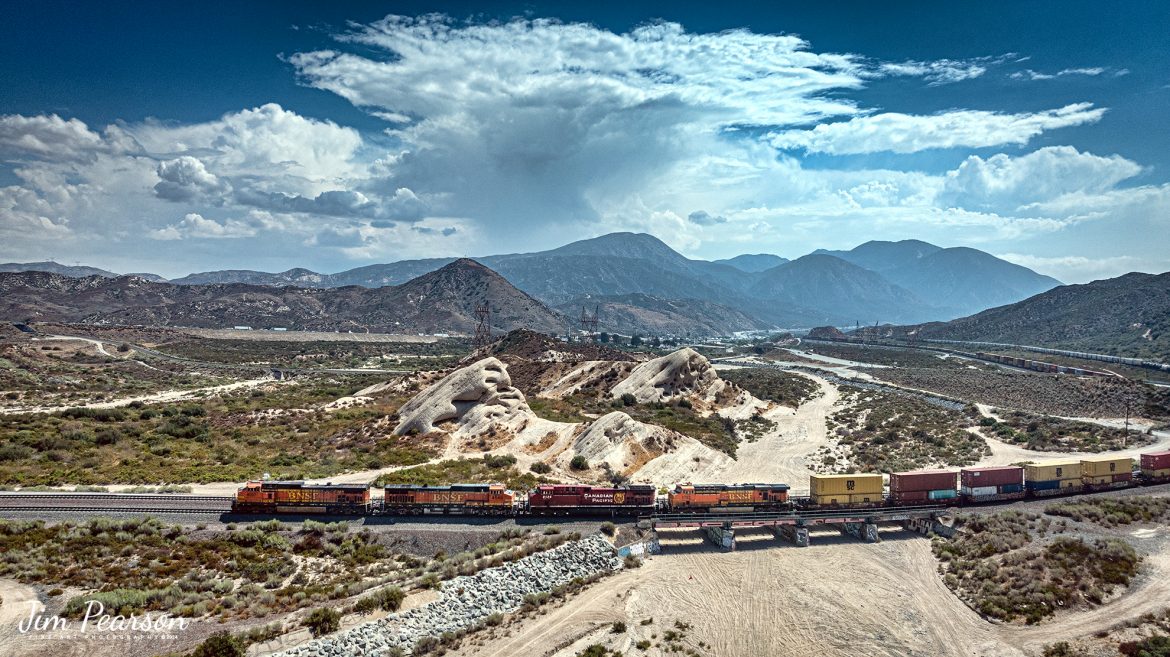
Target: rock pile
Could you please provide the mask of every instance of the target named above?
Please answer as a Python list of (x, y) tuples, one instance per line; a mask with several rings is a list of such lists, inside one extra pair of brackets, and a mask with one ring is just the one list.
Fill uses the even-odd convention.
[(337, 634), (310, 642), (280, 654), (279, 657), (316, 657), (383, 656), (398, 648), (408, 653), (420, 638), (472, 628), (493, 614), (511, 612), (520, 608), (528, 595), (551, 591), (554, 587), (571, 582), (575, 578), (584, 578), (618, 569), (621, 565), (612, 546), (600, 536), (595, 535), (498, 567), (484, 570), (470, 576), (460, 576), (443, 583), (438, 599), (426, 605), (390, 616)]

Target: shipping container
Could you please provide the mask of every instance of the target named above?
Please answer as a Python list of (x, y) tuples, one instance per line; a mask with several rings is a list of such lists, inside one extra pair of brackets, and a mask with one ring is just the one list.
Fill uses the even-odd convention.
[(1166, 470), (1170, 470), (1170, 451), (1163, 451), (1140, 454), (1140, 466), (1143, 471)]
[(1052, 461), (1039, 464), (1025, 465), (1026, 481), (1079, 480), (1081, 476), (1081, 464), (1079, 460), (1067, 460), (1063, 461)]
[(1081, 478), (1084, 485), (1097, 486), (1113, 483), (1112, 476), (1108, 475), (1103, 476), (1092, 477), (1086, 476)]
[(833, 494), (831, 495), (814, 495), (810, 497), (812, 503), (819, 506), (827, 506), (848, 505), (851, 503), (849, 494)]
[(962, 489), (962, 494), (967, 496), (984, 497), (998, 494), (1000, 491), (998, 486), (984, 486), (972, 487), (964, 486)]
[(1009, 494), (1022, 492), (1024, 488), (1022, 483), (1018, 484), (1008, 484), (1002, 485), (998, 487), (998, 492), (1002, 494)]
[(1061, 480), (1061, 485), (1060, 487), (1063, 492), (1074, 492), (1083, 488), (1083, 480), (1079, 479), (1073, 480)]
[(928, 496), (930, 500), (939, 501), (949, 500), (957, 498), (957, 491), (954, 489), (942, 489), (938, 490), (933, 490), (929, 492)]
[(881, 497), (883, 492), (883, 476), (879, 474), (848, 474), (826, 475), (815, 474), (810, 477), (810, 494), (814, 496), (835, 495), (867, 495)]
[(1091, 477), (1112, 476), (1113, 474), (1133, 472), (1133, 460), (1127, 457), (1123, 458), (1113, 457), (1098, 456), (1096, 457), (1088, 457), (1081, 459), (1082, 473), (1082, 477)]
[(1133, 479), (1133, 472), (1126, 473), (1116, 474), (1112, 476), (1112, 481), (1116, 483), (1117, 482), (1131, 482)]
[(890, 492), (909, 491), (928, 491), (948, 489), (955, 491), (958, 487), (958, 472), (946, 470), (925, 470), (919, 471), (894, 473), (890, 475)]
[(1170, 478), (1170, 468), (1166, 468), (1162, 469), (1143, 469), (1142, 472), (1143, 476), (1148, 480), (1155, 480), (1155, 481), (1167, 478)]
[(1024, 468), (1019, 466), (1000, 466), (998, 467), (968, 468), (960, 470), (961, 485), (969, 488), (1017, 484), (1022, 486), (1024, 479)]
[(1026, 484), (1026, 489), (1030, 491), (1036, 491), (1059, 490), (1061, 486), (1061, 480), (1029, 480)]
[(929, 491), (897, 491), (891, 493), (891, 499), (899, 503), (920, 502), (924, 502), (928, 501)]

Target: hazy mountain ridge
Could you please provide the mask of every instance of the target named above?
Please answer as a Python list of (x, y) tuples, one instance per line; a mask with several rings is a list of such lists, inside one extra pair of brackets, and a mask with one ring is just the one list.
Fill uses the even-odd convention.
[(358, 286), (332, 288), (275, 287), (245, 284), (179, 285), (152, 282), (136, 277), (99, 277), (73, 278), (46, 272), (0, 273), (0, 314), (9, 321), (59, 321), (97, 324), (183, 326), (216, 328), (244, 325), (256, 328), (278, 327), (307, 330), (403, 333), (473, 333), (476, 323), (474, 308), (487, 301), (492, 310), (492, 327), (499, 332), (523, 327), (546, 332), (564, 331), (566, 319), (519, 290), (495, 272), (472, 260), (460, 260), (396, 287), (367, 288)]
[(948, 322), (935, 322), (916, 327), (900, 327), (899, 333), (917, 329), (921, 338), (998, 342), (1053, 347), (1170, 361), (1170, 272), (1157, 275), (1134, 273), (1084, 284), (1061, 286), (1021, 301)]
[(637, 293), (624, 295), (612, 295), (586, 296), (566, 302), (554, 307), (572, 320), (579, 318), (583, 307), (589, 315), (597, 311), (599, 319), (599, 330), (627, 334), (721, 335), (743, 330), (766, 330), (771, 324), (728, 306), (713, 302), (694, 299), (670, 299)]
[[(920, 241), (868, 242), (848, 251), (819, 251), (791, 262), (769, 254), (746, 255), (715, 262), (687, 258), (650, 234), (612, 233), (541, 252), (494, 255), (476, 259), (508, 280), (514, 286), (550, 306), (562, 306), (584, 297), (629, 297), (610, 301), (623, 329), (676, 324), (678, 310), (689, 307), (697, 327), (725, 326), (734, 330), (754, 329), (760, 324), (783, 327), (882, 322), (904, 323), (948, 319), (1028, 297), (1057, 285), (1057, 281), (970, 248), (945, 249)], [(240, 284), (315, 289), (360, 286), (370, 288), (401, 284), (454, 262), (454, 258), (432, 258), (370, 265), (328, 275), (297, 267), (280, 273), (232, 270), (195, 273), (170, 282), (180, 285)], [(697, 301), (730, 309), (723, 320), (716, 317), (721, 311)], [(691, 302), (666, 309), (662, 300)], [(667, 312), (647, 325), (652, 315)]]

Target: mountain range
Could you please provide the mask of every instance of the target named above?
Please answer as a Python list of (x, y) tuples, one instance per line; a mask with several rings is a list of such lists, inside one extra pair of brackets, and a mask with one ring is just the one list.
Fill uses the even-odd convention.
[[(579, 305), (600, 305), (602, 328), (624, 332), (659, 332), (666, 326), (721, 333), (770, 327), (799, 327), (884, 322), (904, 324), (961, 317), (998, 305), (1015, 302), (1060, 285), (1059, 281), (970, 248), (943, 248), (920, 241), (868, 242), (848, 251), (818, 251), (791, 261), (768, 254), (744, 255), (716, 262), (686, 258), (650, 234), (615, 233), (571, 243), (548, 251), (487, 256), (475, 259), (527, 294), (572, 318), (580, 313)], [(177, 285), (243, 285), (315, 289), (398, 286), (453, 263), (454, 258), (434, 258), (370, 265), (327, 275), (299, 268), (277, 273), (240, 270), (201, 272), (170, 281)], [(57, 263), (34, 263), (22, 266), (33, 269)]]
[(567, 327), (567, 319), (516, 288), (500, 275), (473, 260), (461, 259), (400, 285), (371, 288), (352, 286), (333, 288), (278, 287), (238, 283), (199, 285), (179, 285), (155, 282), (132, 276), (74, 278), (47, 272), (0, 273), (0, 317), (12, 321), (45, 321), (113, 325), (176, 326), (218, 328), (237, 326), (309, 330), (396, 333), (474, 333), (476, 325), (475, 307), (486, 302), (491, 309), (491, 326), (496, 332), (524, 328), (545, 332), (563, 332)]
[(1170, 273), (1158, 274), (1130, 273), (1116, 278), (1095, 281), (1087, 284), (1062, 286), (1027, 299), (948, 322), (939, 322), (895, 329), (894, 334), (916, 333), (919, 338), (994, 342), (1032, 345), (1150, 359), (1170, 362)]

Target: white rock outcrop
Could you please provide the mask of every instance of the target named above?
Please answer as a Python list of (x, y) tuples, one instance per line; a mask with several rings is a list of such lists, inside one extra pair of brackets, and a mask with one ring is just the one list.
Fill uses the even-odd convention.
[(666, 355), (643, 363), (635, 368), (628, 377), (613, 387), (610, 394), (612, 398), (620, 398), (625, 394), (632, 394), (638, 403), (666, 401), (681, 397), (698, 397), (711, 402), (728, 386), (718, 375), (706, 357), (691, 348), (687, 347)]
[(613, 471), (627, 474), (672, 448), (677, 439), (686, 440), (683, 436), (659, 426), (651, 425), (635, 420), (624, 412), (614, 411), (594, 421), (574, 440), (572, 453), (586, 458), (593, 465), (608, 463)]
[(399, 422), (394, 431), (397, 436), (413, 432), (426, 433), (436, 430), (441, 423), (453, 421), (457, 430), (472, 434), (487, 430), (492, 424), (513, 423), (521, 424), (534, 416), (521, 391), (513, 387), (505, 365), (495, 357), (488, 357), (455, 371), (433, 384), (406, 403), (399, 411)]

